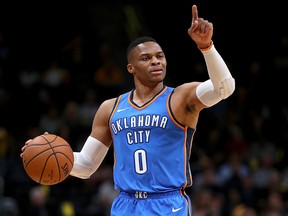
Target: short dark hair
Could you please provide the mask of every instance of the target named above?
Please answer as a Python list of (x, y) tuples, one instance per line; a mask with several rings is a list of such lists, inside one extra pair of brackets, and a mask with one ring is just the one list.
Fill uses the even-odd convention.
[(140, 37), (136, 39), (130, 43), (127, 49), (127, 58), (131, 50), (137, 46), (138, 45), (145, 42), (156, 42), (157, 44), (157, 41), (153, 38), (149, 36), (142, 36), (144, 37)]

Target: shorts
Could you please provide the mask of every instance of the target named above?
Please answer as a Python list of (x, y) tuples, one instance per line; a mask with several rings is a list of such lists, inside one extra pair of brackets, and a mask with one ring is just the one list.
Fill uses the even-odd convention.
[(113, 202), (111, 210), (111, 216), (192, 216), (192, 206), (191, 201), (189, 197), (185, 192), (181, 192), (179, 190), (175, 191), (162, 193), (157, 193), (149, 194), (151, 193), (137, 191), (132, 193), (122, 192), (119, 194)]

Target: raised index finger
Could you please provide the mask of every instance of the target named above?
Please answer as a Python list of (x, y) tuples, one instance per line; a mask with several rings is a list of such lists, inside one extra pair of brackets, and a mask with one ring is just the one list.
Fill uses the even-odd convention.
[(198, 12), (197, 7), (198, 6), (194, 5), (192, 7), (192, 23), (194, 23), (194, 21), (198, 19)]

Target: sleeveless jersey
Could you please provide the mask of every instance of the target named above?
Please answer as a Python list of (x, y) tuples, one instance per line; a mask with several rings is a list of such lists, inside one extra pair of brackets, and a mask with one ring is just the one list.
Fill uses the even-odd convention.
[(166, 192), (181, 188), (184, 188), (192, 185), (192, 179), (189, 161), (191, 152), (194, 129), (182, 125), (178, 123), (171, 112), (170, 103), (170, 97), (173, 92), (174, 88), (165, 86), (164, 88), (148, 102), (139, 108), (132, 100), (133, 90), (123, 94), (118, 97), (110, 117), (109, 122), (110, 127), (113, 138), (114, 156), (114, 168), (113, 166), (115, 188), (121, 191), (131, 192), (136, 191), (144, 191), (149, 193)]

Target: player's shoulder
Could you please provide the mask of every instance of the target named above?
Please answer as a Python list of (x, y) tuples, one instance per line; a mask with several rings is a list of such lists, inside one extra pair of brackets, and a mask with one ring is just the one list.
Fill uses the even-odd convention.
[(113, 98), (105, 100), (100, 104), (100, 105), (95, 115), (97, 116), (101, 116), (101, 119), (108, 119), (112, 111), (117, 98)]
[(116, 97), (104, 100), (100, 106), (101, 109), (106, 109), (106, 111), (109, 110), (111, 111), (119, 99), (125, 95), (129, 95), (131, 91), (127, 92), (126, 92)]
[(195, 81), (186, 83), (180, 85), (175, 88), (175, 91), (190, 91), (196, 88), (201, 82)]
[(107, 99), (103, 101), (100, 107), (107, 109), (111, 108), (112, 109), (114, 105), (117, 100), (117, 97), (112, 98), (108, 99)]

